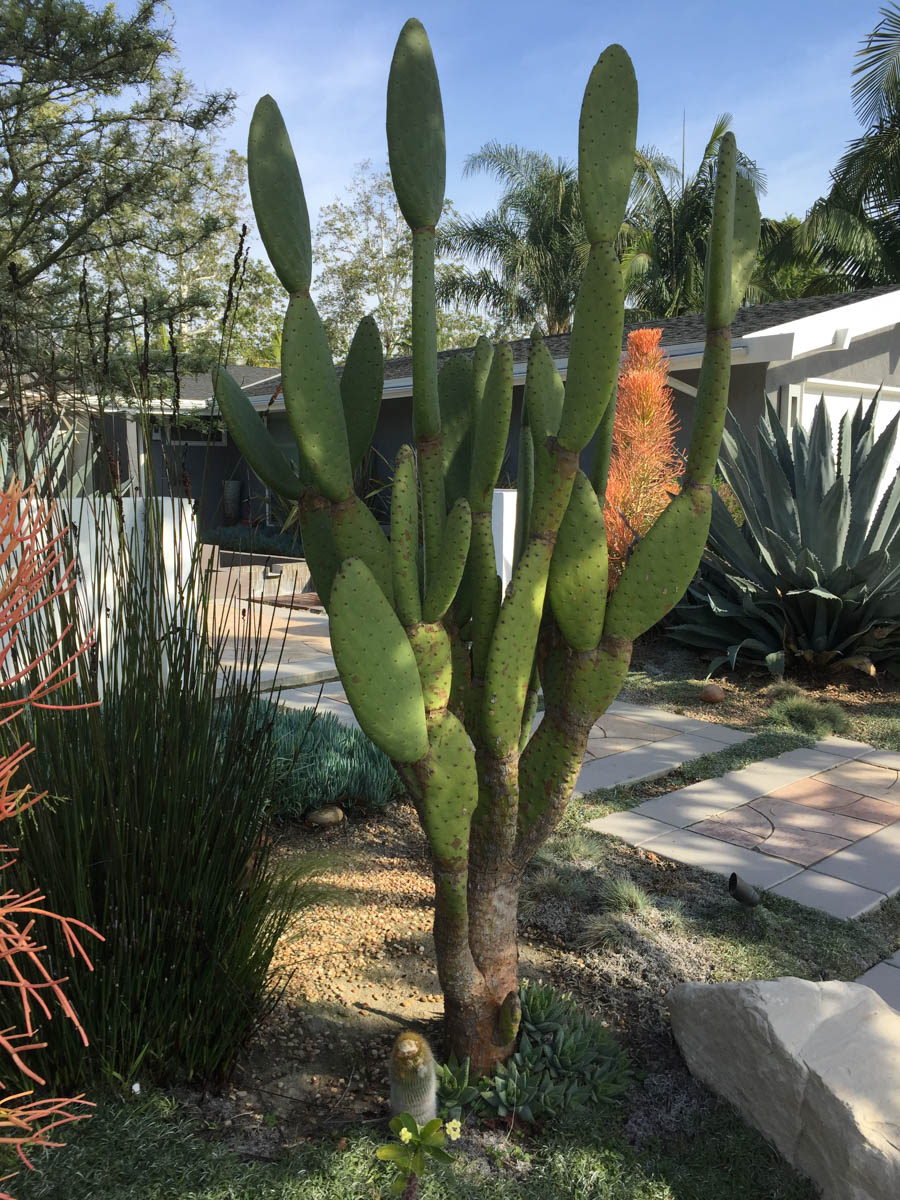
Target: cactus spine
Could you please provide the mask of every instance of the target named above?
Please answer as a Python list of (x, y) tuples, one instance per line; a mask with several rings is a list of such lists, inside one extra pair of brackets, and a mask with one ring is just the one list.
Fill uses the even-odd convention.
[[(638, 96), (631, 62), (622, 47), (612, 45), (598, 58), (585, 91), (579, 134), (579, 186), (590, 251), (576, 306), (565, 388), (538, 330), (531, 337), (520, 442), (520, 496), (513, 577), (505, 598), (495, 568), (490, 502), (506, 448), (512, 403), (512, 359), (509, 347), (481, 340), (471, 358), (458, 356), (437, 370), (433, 240), (443, 204), (445, 175), (443, 114), (435, 64), (424, 28), (412, 19), (401, 30), (388, 79), (387, 130), (392, 181), (413, 242), (412, 327), (414, 445), (399, 451), (394, 476), (390, 542), (354, 491), (353, 476), (377, 422), (382, 382), (381, 345), (370, 317), (360, 324), (339, 384), (310, 291), (311, 249), (302, 183), (277, 106), (265, 97), (253, 116), (248, 151), (252, 195), (259, 227), (274, 267), (290, 296), (285, 322), (282, 369), (285, 404), (299, 449), (295, 465), (278, 449), (247, 399), (223, 370), (217, 378), (217, 401), (239, 447), (262, 479), (295, 503), (316, 588), (328, 606), (336, 663), (359, 724), (397, 763), (430, 843), (435, 883), (435, 939), (450, 1048), (482, 1072), (509, 1054), (517, 1029), (508, 1001), (517, 991), (516, 913), (519, 879), (528, 859), (559, 822), (576, 781), (590, 728), (616, 696), (627, 672), (633, 640), (679, 599), (695, 569), (708, 531), (711, 480), (724, 420), (730, 370), (730, 323), (753, 267), (760, 218), (751, 187), (736, 174), (734, 138), (722, 138), (707, 272), (706, 305), (707, 342), (684, 488), (635, 550), (608, 605), (606, 601), (607, 548), (602, 512), (624, 312), (621, 272), (614, 248), (633, 172)], [(593, 438), (597, 453), (591, 480), (578, 470), (579, 456)], [(538, 687), (543, 689), (546, 716), (532, 734)]]

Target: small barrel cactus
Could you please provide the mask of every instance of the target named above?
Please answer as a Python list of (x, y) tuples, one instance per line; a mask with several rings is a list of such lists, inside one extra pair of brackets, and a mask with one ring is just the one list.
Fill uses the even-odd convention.
[(404, 1031), (395, 1039), (390, 1058), (390, 1097), (392, 1114), (396, 1116), (407, 1112), (422, 1127), (437, 1116), (437, 1075), (433, 1055), (426, 1039), (413, 1031)]

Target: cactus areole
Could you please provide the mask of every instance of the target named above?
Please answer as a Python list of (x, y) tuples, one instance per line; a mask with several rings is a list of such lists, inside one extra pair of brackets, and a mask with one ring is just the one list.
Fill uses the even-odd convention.
[[(429, 840), (435, 885), (434, 934), (449, 1048), (484, 1073), (511, 1054), (518, 1031), (517, 908), (521, 875), (531, 856), (558, 825), (578, 776), (591, 727), (617, 695), (628, 669), (633, 641), (678, 602), (695, 573), (709, 526), (711, 482), (726, 409), (730, 368), (730, 324), (752, 268), (760, 221), (754, 195), (737, 172), (733, 135), (722, 138), (707, 273), (707, 344), (682, 491), (635, 549), (608, 604), (605, 529), (595, 488), (606, 478), (605, 463), (595, 466), (592, 483), (579, 470), (579, 457), (593, 438), (608, 457), (610, 416), (622, 343), (625, 298), (615, 243), (627, 199), (635, 152), (638, 95), (630, 58), (617, 44), (601, 53), (586, 87), (580, 121), (579, 169), (581, 201), (591, 246), (577, 302), (565, 388), (537, 330), (527, 368), (524, 452), (513, 579), (504, 597), (496, 574), (490, 499), (505, 452), (512, 402), (512, 357), (508, 346), (481, 341), (472, 357), (456, 356), (437, 372), (433, 234), (443, 200), (445, 169), (443, 112), (434, 58), (422, 23), (410, 19), (400, 32), (387, 86), (387, 130), (392, 180), (413, 241), (412, 330), (414, 446), (401, 449), (395, 468), (389, 540), (353, 489), (354, 468), (361, 455), (360, 430), (372, 435), (382, 391), (382, 351), (370, 317), (362, 325), (338, 383), (321, 320), (309, 293), (310, 235), (299, 170), (274, 100), (260, 101), (251, 124), (248, 158), (257, 223), (273, 267), (290, 293), (284, 325), (282, 375), (285, 404), (299, 450), (296, 467), (281, 453), (248, 400), (223, 369), (215, 382), (218, 403), (241, 453), (268, 486), (294, 503), (316, 589), (328, 608), (335, 661), (360, 726), (395, 761)], [(539, 688), (544, 696), (544, 719), (532, 731)]]

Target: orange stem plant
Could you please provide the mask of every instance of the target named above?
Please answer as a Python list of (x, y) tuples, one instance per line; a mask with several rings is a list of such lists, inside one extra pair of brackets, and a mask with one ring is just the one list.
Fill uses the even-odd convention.
[[(54, 509), (39, 502), (33, 489), (14, 483), (0, 494), (0, 726), (9, 723), (30, 707), (69, 708), (74, 706), (52, 702), (53, 693), (74, 677), (69, 669), (90, 643), (90, 638), (50, 669), (49, 660), (70, 635), (71, 627), (65, 626), (35, 659), (24, 664), (16, 653), (21, 626), (63, 596), (73, 585), (73, 562), (66, 564), (63, 545), (65, 530), (54, 532)], [(38, 1038), (38, 1021), (51, 1018), (54, 1003), (77, 1029), (86, 1046), (87, 1037), (63, 989), (67, 977), (55, 977), (41, 958), (46, 948), (36, 934), (42, 921), (56, 921), (61, 927), (71, 957), (80, 957), (90, 970), (92, 965), (80, 939), (86, 934), (100, 938), (99, 934), (81, 921), (59, 915), (44, 906), (45, 896), (37, 888), (22, 895), (9, 889), (0, 893), (0, 987), (16, 993), (22, 1012), (22, 1026), (0, 1029), (0, 1050), (21, 1074), (42, 1087), (46, 1082), (25, 1057), (47, 1045)], [(31, 1167), (26, 1150), (61, 1144), (49, 1135), (58, 1127), (87, 1117), (84, 1107), (91, 1107), (82, 1095), (65, 1098), (33, 1098), (33, 1088), (5, 1096), (0, 1102), (0, 1145), (13, 1146), (26, 1166)], [(0, 821), (15, 819), (42, 798), (27, 787), (15, 787), (14, 775), (31, 749), (26, 743), (0, 757)], [(14, 847), (0, 844), (0, 872), (14, 863)], [(25, 687), (22, 681), (46, 663), (37, 682)], [(0, 1191), (0, 1200), (11, 1200), (9, 1193)]]

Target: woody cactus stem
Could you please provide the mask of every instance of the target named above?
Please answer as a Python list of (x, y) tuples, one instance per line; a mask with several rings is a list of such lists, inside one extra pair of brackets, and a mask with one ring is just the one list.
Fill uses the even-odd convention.
[[(532, 336), (525, 388), (515, 565), (505, 598), (495, 568), (490, 504), (507, 445), (513, 381), (511, 348), (481, 340), (472, 357), (455, 356), (437, 372), (433, 242), (444, 196), (444, 125), (436, 70), (424, 28), (412, 19), (400, 33), (389, 76), (387, 129), (392, 181), (413, 241), (412, 331), (414, 447), (401, 448), (394, 472), (390, 542), (353, 489), (353, 474), (376, 425), (382, 387), (381, 347), (370, 317), (361, 324), (338, 383), (321, 322), (309, 292), (312, 260), (306, 204), (290, 142), (274, 100), (263, 98), (253, 116), (248, 151), (251, 190), (261, 236), (290, 298), (284, 327), (282, 373), (285, 404), (297, 444), (296, 457), (284, 455), (243, 393), (223, 369), (215, 380), (218, 403), (239, 448), (262, 480), (295, 504), (315, 584), (329, 611), (335, 660), (359, 725), (395, 761), (428, 838), (435, 882), (435, 945), (450, 1047), (482, 1072), (510, 1054), (518, 1032), (516, 923), (520, 878), (526, 863), (559, 822), (577, 779), (590, 728), (617, 695), (630, 663), (632, 641), (678, 601), (696, 568), (708, 530), (711, 481), (727, 403), (732, 318), (753, 267), (760, 219), (751, 187), (735, 174), (736, 148), (730, 134), (721, 141), (706, 287), (707, 346), (684, 487), (633, 553), (607, 604), (607, 549), (602, 506), (624, 313), (621, 272), (614, 249), (632, 178), (638, 98), (632, 65), (621, 46), (608, 47), (595, 65), (585, 92), (579, 134), (579, 187), (590, 252), (577, 303), (565, 388), (538, 329)], [(599, 454), (591, 481), (579, 469), (579, 457), (593, 437)], [(543, 691), (545, 716), (532, 731), (538, 687)]]

